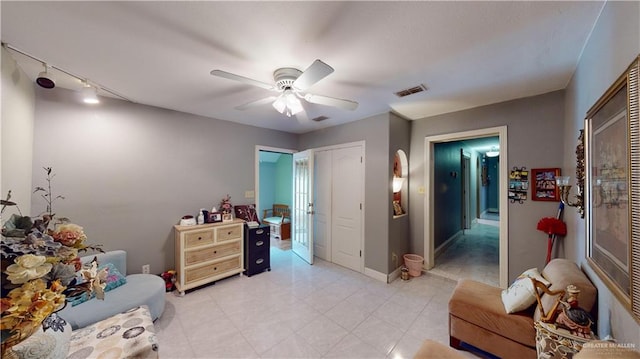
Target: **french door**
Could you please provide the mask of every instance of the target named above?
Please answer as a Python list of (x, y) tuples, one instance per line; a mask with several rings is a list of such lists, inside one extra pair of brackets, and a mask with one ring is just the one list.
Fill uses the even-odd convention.
[(292, 222), (292, 251), (310, 264), (313, 264), (313, 225), (314, 207), (313, 203), (314, 197), (313, 191), (314, 167), (314, 154), (313, 150), (307, 150), (293, 154), (293, 199)]

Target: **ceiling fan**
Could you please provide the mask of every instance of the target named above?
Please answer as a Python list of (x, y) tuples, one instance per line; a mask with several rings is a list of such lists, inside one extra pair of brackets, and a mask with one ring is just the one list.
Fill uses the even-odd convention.
[(242, 110), (270, 103), (279, 112), (288, 116), (307, 117), (301, 103), (300, 98), (310, 103), (335, 107), (348, 110), (354, 110), (358, 107), (358, 103), (354, 101), (307, 93), (306, 90), (333, 72), (335, 70), (330, 66), (318, 59), (313, 62), (304, 72), (294, 68), (280, 68), (274, 71), (273, 75), (275, 84), (270, 84), (231, 73), (221, 70), (211, 70), (211, 75), (233, 80), (279, 93), (277, 96), (271, 96), (234, 107), (239, 110)]

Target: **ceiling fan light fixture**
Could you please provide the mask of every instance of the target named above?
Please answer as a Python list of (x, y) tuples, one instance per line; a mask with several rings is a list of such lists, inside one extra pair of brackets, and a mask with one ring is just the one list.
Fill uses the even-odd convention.
[(277, 111), (290, 117), (304, 110), (300, 101), (294, 92), (290, 89), (285, 89), (283, 93), (273, 102), (273, 106)]
[(281, 95), (274, 101), (272, 105), (278, 112), (283, 113), (284, 113), (286, 106), (286, 102), (282, 95)]

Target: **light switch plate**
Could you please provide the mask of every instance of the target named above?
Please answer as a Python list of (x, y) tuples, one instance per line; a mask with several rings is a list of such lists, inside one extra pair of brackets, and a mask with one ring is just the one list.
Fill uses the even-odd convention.
[(255, 196), (255, 191), (251, 190), (247, 190), (249, 191), (245, 191), (245, 198), (254, 198)]

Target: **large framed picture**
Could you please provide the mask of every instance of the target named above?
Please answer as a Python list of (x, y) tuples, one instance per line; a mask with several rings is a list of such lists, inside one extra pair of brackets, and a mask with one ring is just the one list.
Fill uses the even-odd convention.
[(556, 177), (560, 176), (560, 168), (545, 168), (543, 169), (531, 169), (532, 193), (532, 200), (539, 201), (553, 201), (558, 202), (560, 199), (559, 191), (556, 182)]
[(637, 179), (640, 174), (640, 133), (638, 85), (638, 57), (630, 67), (607, 91), (588, 112), (585, 122), (586, 211), (588, 246), (587, 260), (589, 264), (611, 290), (630, 310), (640, 323), (640, 215), (640, 183)]

